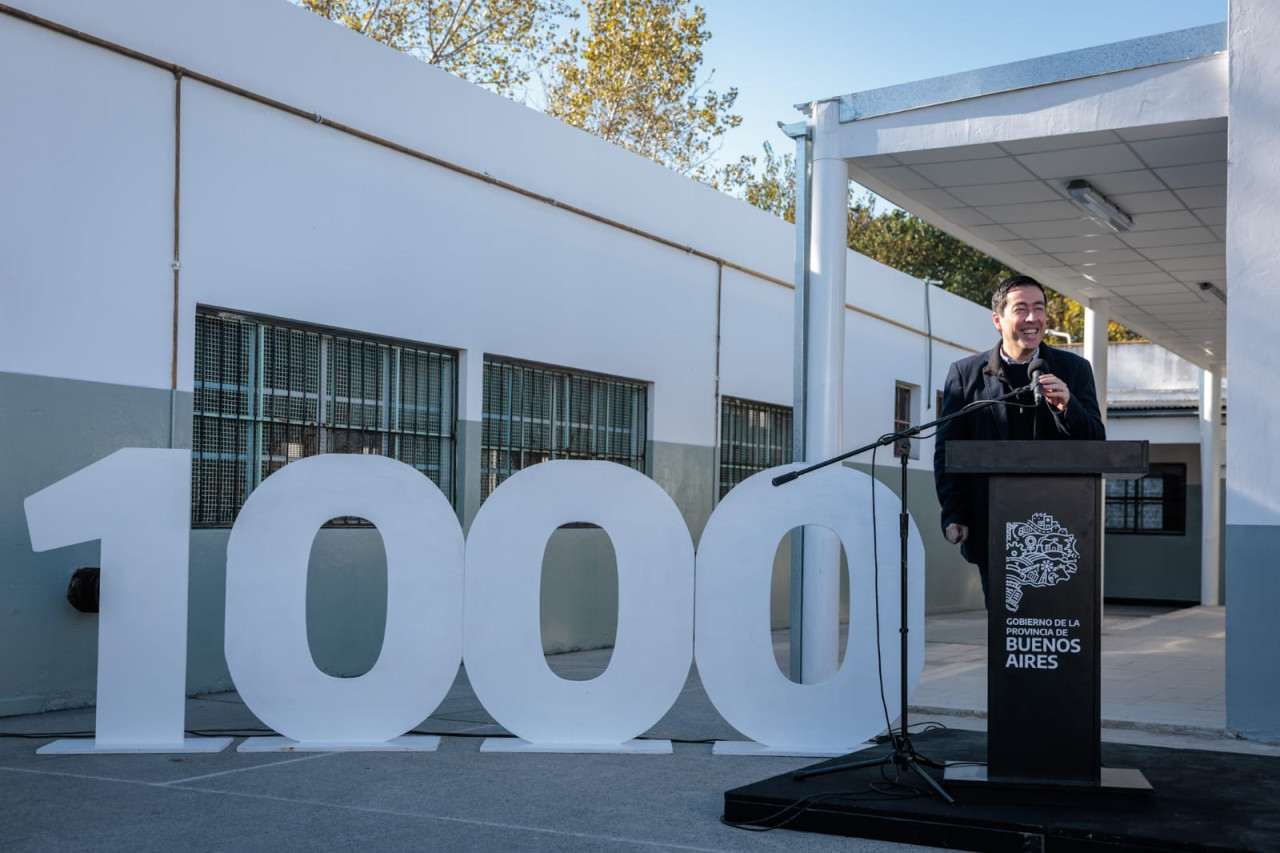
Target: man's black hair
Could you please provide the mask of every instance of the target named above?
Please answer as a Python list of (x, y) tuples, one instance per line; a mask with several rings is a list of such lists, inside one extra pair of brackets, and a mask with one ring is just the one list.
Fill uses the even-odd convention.
[(992, 294), (991, 304), (993, 313), (1002, 314), (1006, 305), (1008, 293), (1013, 289), (1031, 286), (1038, 288), (1047, 301), (1047, 294), (1043, 285), (1033, 278), (1025, 275), (1015, 275), (1001, 281)]

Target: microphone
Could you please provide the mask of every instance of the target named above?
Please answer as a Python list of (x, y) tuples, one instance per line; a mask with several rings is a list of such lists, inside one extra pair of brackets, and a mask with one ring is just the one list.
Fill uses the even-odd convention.
[(1028, 374), (1032, 388), (1034, 397), (1035, 405), (1038, 406), (1043, 402), (1043, 393), (1042, 388), (1039, 382), (1039, 378), (1047, 372), (1048, 366), (1046, 361), (1041, 358), (1036, 358), (1029, 363), (1028, 368)]

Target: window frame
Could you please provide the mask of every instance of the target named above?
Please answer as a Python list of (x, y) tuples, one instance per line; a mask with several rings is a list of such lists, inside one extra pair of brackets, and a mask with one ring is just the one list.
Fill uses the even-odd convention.
[[(650, 396), (653, 383), (638, 379), (487, 353), (482, 358), (482, 397), (479, 477), (481, 503), (515, 472), (553, 459), (585, 459), (611, 461), (649, 475)], [(611, 419), (615, 405), (621, 405), (620, 420)], [(520, 388), (514, 389), (518, 375)], [(581, 399), (585, 390), (589, 400)]]
[[(1162, 463), (1154, 462), (1149, 464), (1147, 476), (1131, 479), (1107, 479), (1104, 491), (1104, 527), (1107, 535), (1169, 536), (1185, 536), (1187, 532), (1187, 465), (1183, 463)], [(1161, 508), (1161, 528), (1141, 527), (1142, 507), (1158, 504)], [(1111, 509), (1116, 506), (1124, 506), (1125, 527), (1112, 527)], [(1157, 476), (1161, 479), (1161, 493), (1158, 497), (1145, 495), (1147, 483)], [(1119, 495), (1112, 494), (1117, 489), (1123, 492)]]
[[(920, 407), (921, 387), (898, 379), (894, 386), (893, 411), (893, 427), (890, 433), (897, 433), (920, 422)], [(909, 439), (908, 459), (920, 459), (919, 439)], [(896, 445), (893, 450), (895, 459), (900, 457)], [(905, 398), (905, 410), (902, 405)]]
[[(193, 376), (192, 441), (192, 529), (218, 529), (232, 526), (250, 492), (271, 474), (293, 461), (322, 453), (360, 452), (393, 457), (419, 470), (439, 487), (453, 506), (457, 505), (459, 353), (455, 350), (414, 341), (201, 305), (196, 310)], [(204, 374), (208, 349), (221, 363), (213, 378)], [(221, 323), (217, 341), (202, 339), (207, 323)], [(369, 526), (363, 519), (336, 519), (331, 526)], [(217, 448), (203, 440), (210, 428), (218, 432)], [(229, 497), (226, 488), (233, 477), (239, 486)], [(226, 393), (238, 396), (228, 412)], [(211, 458), (222, 467), (202, 465)], [(345, 371), (337, 362), (346, 357)]]
[[(744, 398), (721, 395), (719, 453), (716, 488), (717, 500), (724, 498), (733, 487), (755, 473), (794, 461), (794, 407), (767, 403)], [(783, 426), (785, 421), (785, 435), (768, 438), (763, 441), (733, 441), (733, 435), (743, 435), (743, 430), (735, 429), (735, 420), (747, 416), (746, 434)]]

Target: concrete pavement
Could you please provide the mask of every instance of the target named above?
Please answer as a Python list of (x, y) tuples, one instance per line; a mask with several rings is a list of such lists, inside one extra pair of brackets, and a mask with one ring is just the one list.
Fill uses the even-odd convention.
[[(448, 697), (419, 730), (445, 735), (438, 751), (427, 753), (219, 753), (204, 755), (126, 755), (40, 756), (35, 750), (50, 738), (0, 737), (0, 851), (80, 850), (489, 850), (578, 851), (667, 850), (750, 851), (775, 849), (897, 851), (927, 850), (906, 845), (779, 831), (749, 832), (721, 825), (723, 791), (813, 763), (808, 758), (713, 756), (711, 741), (741, 738), (712, 707), (694, 672), (676, 705), (647, 735), (676, 741), (670, 756), (480, 753), (481, 737), (502, 734), (460, 675)], [(1228, 750), (1280, 756), (1280, 747), (1237, 740), (1225, 733), (1223, 608), (1164, 609), (1107, 607), (1103, 633), (1103, 739), (1184, 748)], [(911, 720), (979, 730), (985, 727), (985, 612), (934, 615), (926, 620), (926, 667), (912, 698)], [(261, 725), (233, 693), (188, 699), (186, 724), (196, 732), (250, 735)], [(0, 720), (0, 732), (42, 734), (91, 731), (92, 708)], [(554, 656), (548, 660), (561, 675), (588, 677), (603, 670), (611, 652), (600, 650)], [(785, 660), (786, 633), (776, 633), (776, 649)]]

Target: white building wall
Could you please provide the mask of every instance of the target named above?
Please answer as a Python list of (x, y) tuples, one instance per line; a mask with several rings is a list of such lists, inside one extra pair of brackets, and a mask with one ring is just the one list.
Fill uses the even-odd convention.
[[(794, 228), (772, 216), (313, 16), (281, 0), (232, 0), (214, 5), (187, 0), (22, 0), (25, 12), (151, 57), (131, 57), (1, 12), (0, 161), (23, 166), (6, 172), (0, 199), (0, 536), (10, 608), (0, 620), (0, 647), (38, 649), (0, 677), (0, 715), (91, 700), (93, 621), (66, 607), (68, 571), (99, 560), (94, 543), (35, 555), (28, 546), (22, 498), (123, 446), (189, 446), (195, 315), (197, 304), (453, 348), (461, 351), (460, 469), (474, 463), (481, 411), (482, 357), (494, 354), (649, 381), (653, 476), (674, 496), (696, 537), (712, 508), (719, 393), (786, 405), (792, 402)], [(869, 442), (892, 427), (894, 380), (925, 384), (924, 289), (920, 282), (849, 253), (845, 447)], [(223, 686), (221, 615), (226, 530), (200, 530), (192, 533), (190, 690)], [(936, 383), (952, 360), (995, 339), (986, 309), (933, 290)], [(325, 531), (321, 575), (336, 574), (377, 535), (369, 531)], [(175, 190), (180, 262), (176, 351), (173, 346)], [(313, 113), (388, 142), (382, 144), (310, 118)], [(470, 491), (460, 512), (468, 519), (479, 496)], [(927, 478), (931, 446), (914, 466)], [(180, 177), (175, 171), (180, 89)], [(931, 514), (916, 519), (923, 531), (936, 526)], [(377, 584), (366, 589), (378, 613)]]
[(6, 164), (0, 184), (0, 371), (166, 388), (170, 385), (172, 317), (173, 75), (6, 16), (0, 17), (0, 159)]
[(1194, 409), (1183, 416), (1148, 417), (1129, 417), (1113, 415), (1107, 422), (1107, 436), (1108, 440), (1132, 441), (1145, 440), (1154, 445), (1175, 444), (1196, 445), (1199, 441), (1199, 423)]
[[(716, 264), (528, 198), (197, 84), (184, 99), (184, 204), (183, 285), (189, 301), (463, 349), (468, 360), (466, 393), (460, 403), (463, 419), (480, 420), (482, 355), (491, 353), (654, 381), (654, 439), (707, 446), (716, 442), (706, 416), (714, 396)], [(189, 337), (183, 345), (179, 372), (188, 388), (192, 376)]]
[(1155, 344), (1114, 342), (1109, 345), (1108, 357), (1111, 394), (1141, 394), (1153, 400), (1162, 394), (1178, 395), (1179, 403), (1189, 396), (1194, 396), (1198, 385), (1199, 368), (1174, 353)]
[(720, 390), (722, 395), (787, 406), (793, 403), (793, 371), (794, 357), (793, 330), (790, 324), (794, 308), (794, 290), (727, 268), (724, 273), (725, 297), (721, 311), (721, 351)]
[[(655, 382), (653, 439), (710, 446), (717, 441), (706, 413), (713, 398), (717, 264), (250, 100), (188, 77), (181, 82), (181, 272), (177, 389), (191, 390), (195, 305), (203, 304), (458, 348), (469, 366), (461, 416), (478, 420), (482, 353), (495, 353)], [(12, 140), (13, 154), (36, 163), (5, 208), (24, 251), (12, 264), (0, 369), (167, 389), (171, 374), (174, 75), (6, 17), (3, 23), (15, 77), (29, 45), (38, 43), (39, 78), (60, 81), (23, 97), (69, 103), (55, 145), (30, 132)], [(336, 120), (366, 122), (358, 127), (598, 213), (776, 279), (789, 279), (793, 247), (791, 226), (561, 124), (405, 58), (304, 13), (283, 2), (251, 5), (284, 35), (272, 48), (208, 20), (198, 3), (185, 8), (178, 27), (171, 4), (134, 2), (109, 15), (73, 2), (31, 2), (27, 10), (209, 76)], [(883, 389), (858, 366), (883, 348), (925, 339), (864, 314), (924, 329), (922, 284), (850, 253), (849, 395), (846, 439), (859, 442), (891, 419), (892, 380)], [(740, 395), (790, 403), (790, 290), (727, 267), (723, 287), (726, 336), (721, 391), (733, 395), (735, 322), (751, 344), (742, 354), (757, 363), (755, 345), (772, 335), (771, 387)], [(967, 311), (933, 311), (937, 335), (974, 342), (983, 311), (966, 303)], [(773, 292), (768, 313), (733, 312), (738, 281)], [(466, 94), (467, 122), (424, 125), (423, 115), (447, 115)], [(22, 318), (60, 312), (70, 319), (51, 330)], [(33, 207), (60, 201), (69, 215), (31, 215)], [(68, 255), (83, 268), (73, 275), (47, 260)], [(943, 372), (958, 350), (936, 351), (935, 370)], [(233, 64), (210, 45), (248, 51)], [(552, 161), (531, 159), (530, 151), (560, 151)], [(331, 75), (335, 65), (351, 69), (342, 86)], [(50, 199), (49, 174), (64, 188)], [(387, 109), (398, 101), (424, 109)]]
[[(849, 260), (849, 307), (846, 313), (845, 427), (842, 446), (848, 450), (871, 442), (893, 428), (894, 387), (901, 381), (921, 388), (920, 421), (936, 418), (934, 396), (941, 390), (949, 364), (997, 341), (988, 310), (936, 287), (930, 288), (929, 309), (932, 316), (932, 378), (928, 375), (930, 344), (923, 283), (851, 252)], [(726, 270), (726, 301), (722, 310), (721, 394), (791, 406), (794, 356), (790, 322), (794, 298), (793, 290)], [(932, 441), (923, 438), (920, 458), (931, 468)]]

